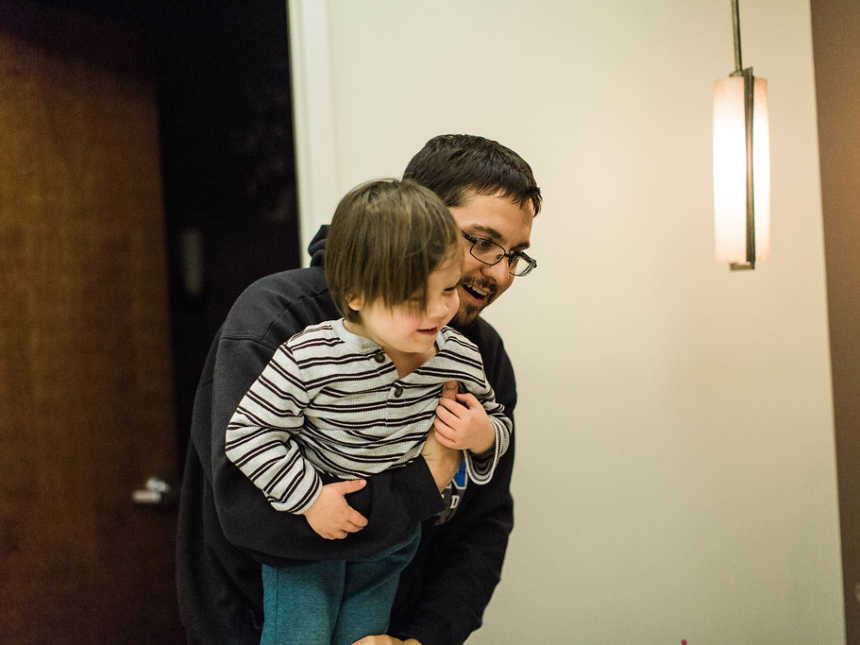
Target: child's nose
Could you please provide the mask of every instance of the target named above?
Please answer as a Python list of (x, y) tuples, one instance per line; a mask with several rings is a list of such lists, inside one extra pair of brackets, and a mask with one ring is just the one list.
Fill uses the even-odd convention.
[(433, 318), (444, 318), (448, 313), (448, 304), (442, 299), (434, 299), (429, 303), (428, 310), (428, 314)]

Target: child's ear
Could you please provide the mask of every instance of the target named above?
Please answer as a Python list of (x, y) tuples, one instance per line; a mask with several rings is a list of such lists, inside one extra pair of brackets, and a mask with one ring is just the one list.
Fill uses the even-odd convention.
[(360, 297), (350, 297), (347, 302), (349, 308), (356, 312), (360, 312), (364, 305), (364, 298), (359, 296)]

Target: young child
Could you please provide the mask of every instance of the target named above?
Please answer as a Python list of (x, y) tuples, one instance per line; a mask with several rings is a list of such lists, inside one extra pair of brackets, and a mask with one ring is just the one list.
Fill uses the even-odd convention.
[[(459, 308), (457, 290), (463, 258), (460, 233), (448, 209), (433, 192), (411, 181), (381, 180), (359, 185), (344, 197), (335, 211), (326, 242), (326, 278), (331, 296), (343, 318), (307, 327), (283, 344), (242, 399), (226, 428), (226, 456), (262, 491), (275, 510), (304, 515), (311, 528), (323, 538), (336, 540), (363, 528), (366, 521), (343, 501), (343, 490), (322, 484), (321, 473), (343, 480), (358, 480), (417, 459), (429, 431), (434, 428), (444, 445), (463, 451), (467, 475), (476, 484), (487, 483), (508, 446), (512, 426), (487, 382), (477, 346), (447, 325)], [(263, 567), (264, 613), (262, 644), (349, 645), (364, 636), (385, 633), (399, 575), (417, 550), (420, 526), (408, 539), (385, 552), (358, 562), (322, 561), (285, 568)], [(444, 383), (457, 381), (480, 402), (459, 418), (438, 404)]]

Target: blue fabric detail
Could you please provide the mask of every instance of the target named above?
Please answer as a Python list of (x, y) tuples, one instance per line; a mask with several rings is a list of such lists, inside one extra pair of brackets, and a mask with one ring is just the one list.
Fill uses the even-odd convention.
[(462, 461), (458, 470), (453, 479), (456, 488), (461, 490), (466, 487), (466, 478), (467, 480), (465, 461)]

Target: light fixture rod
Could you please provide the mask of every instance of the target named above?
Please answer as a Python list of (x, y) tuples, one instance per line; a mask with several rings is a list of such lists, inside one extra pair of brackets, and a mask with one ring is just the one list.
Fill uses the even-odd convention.
[(731, 0), (733, 25), (735, 69), (731, 76), (743, 76), (746, 164), (746, 263), (730, 263), (730, 270), (746, 270), (755, 268), (756, 252), (753, 165), (753, 133), (754, 91), (755, 81), (752, 68), (743, 69), (742, 62), (739, 11), (739, 0)]
[(732, 9), (733, 25), (734, 51), (735, 68), (734, 75), (741, 75), (743, 68), (742, 64), (741, 45), (739, 9), (738, 0), (731, 0)]

